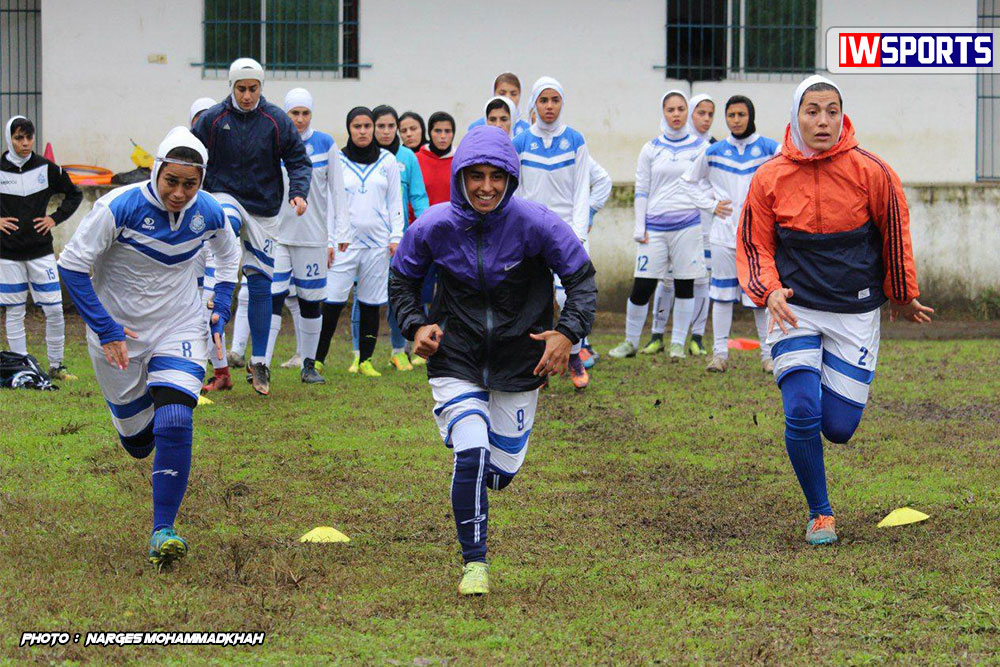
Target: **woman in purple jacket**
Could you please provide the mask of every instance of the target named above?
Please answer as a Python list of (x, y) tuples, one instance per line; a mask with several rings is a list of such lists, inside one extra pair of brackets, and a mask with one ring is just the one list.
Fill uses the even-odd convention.
[[(465, 596), (488, 593), (487, 536), (488, 513), (487, 488), (499, 490), (508, 485), (523, 463), (537, 405), (538, 390), (546, 377), (566, 371), (571, 346), (588, 334), (595, 318), (597, 290), (593, 265), (571, 228), (545, 206), (513, 196), (519, 182), (519, 158), (506, 132), (493, 126), (471, 129), (460, 145), (453, 160), (450, 202), (433, 205), (410, 228), (400, 244), (390, 269), (390, 301), (405, 337), (414, 341), (414, 352), (428, 360), (428, 375), (436, 405), (433, 411), (445, 445), (454, 449), (454, 471), (450, 493), (465, 566), (458, 591)], [(438, 287), (428, 316), (420, 298), (423, 278), (433, 264), (439, 270)], [(554, 327), (552, 271), (560, 277), (568, 298)]]

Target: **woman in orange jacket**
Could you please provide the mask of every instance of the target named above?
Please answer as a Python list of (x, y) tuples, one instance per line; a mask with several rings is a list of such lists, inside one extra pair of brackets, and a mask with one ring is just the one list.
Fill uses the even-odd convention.
[(859, 147), (850, 118), (842, 114), (843, 99), (838, 86), (822, 76), (811, 76), (797, 87), (781, 154), (760, 167), (754, 176), (741, 216), (738, 234), (737, 261), (740, 284), (757, 306), (769, 308), (769, 342), (784, 406), (786, 449), (810, 508), (805, 540), (810, 544), (827, 544), (837, 541), (834, 519), (827, 494), (821, 434), (834, 443), (847, 443), (859, 424), (877, 363), (881, 307), (888, 299), (891, 319), (901, 317), (918, 323), (929, 322), (932, 309), (920, 304), (904, 192), (898, 176), (881, 158)]

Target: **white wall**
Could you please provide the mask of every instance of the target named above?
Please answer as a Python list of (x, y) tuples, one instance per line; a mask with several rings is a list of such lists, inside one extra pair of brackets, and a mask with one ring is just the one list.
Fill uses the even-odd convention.
[[(507, 0), (501, 4), (447, 0), (411, 1), (361, 0), (360, 59), (374, 67), (361, 70), (361, 80), (306, 81), (317, 101), (315, 124), (344, 140), (344, 115), (353, 105), (390, 103), (400, 111), (413, 108), (426, 116), (439, 108), (454, 113), (462, 128), (479, 114), (495, 74), (508, 69), (519, 74), (526, 89), (539, 75), (550, 74), (561, 80), (566, 90), (567, 120), (585, 134), (594, 154), (618, 182), (632, 180), (638, 148), (658, 131), (658, 98), (670, 87), (687, 87), (686, 82), (669, 82), (653, 65), (663, 65), (665, 4), (662, 0)], [(192, 63), (202, 61), (203, 3), (199, 0), (152, 3), (145, 0), (42, 0), (44, 121), (58, 161), (99, 164), (116, 170), (129, 169), (130, 137), (151, 151), (171, 126), (186, 123), (189, 103), (203, 94), (219, 98), (227, 93), (225, 79), (205, 79)], [(861, 142), (894, 165), (905, 182), (967, 182), (975, 180), (975, 81), (972, 75), (846, 75), (838, 78)], [(976, 25), (976, 0), (822, 0), (820, 36), (830, 26)], [(781, 138), (795, 81), (773, 83), (729, 81), (695, 84), (693, 92), (710, 92), (721, 106), (729, 95), (742, 92), (755, 100), (760, 132)], [(264, 95), (279, 105), (286, 91), (304, 82), (278, 79), (267, 82)], [(166, 65), (147, 63), (148, 54), (167, 54)], [(726, 134), (721, 112), (712, 131), (718, 136)]]

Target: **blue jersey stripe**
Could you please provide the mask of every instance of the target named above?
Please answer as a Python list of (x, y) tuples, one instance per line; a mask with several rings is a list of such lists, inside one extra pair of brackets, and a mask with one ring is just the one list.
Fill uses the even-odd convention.
[(475, 399), (483, 401), (489, 401), (489, 393), (486, 391), (477, 391), (475, 392), (467, 392), (459, 395), (451, 399), (439, 408), (434, 408), (434, 413), (437, 417), (447, 408), (462, 401), (469, 399)]
[(297, 287), (304, 289), (319, 289), (325, 287), (327, 280), (324, 276), (323, 278), (313, 279), (305, 279), (293, 278), (293, 284)]
[(822, 359), (824, 364), (833, 370), (854, 380), (866, 384), (871, 384), (874, 378), (874, 371), (869, 371), (851, 364), (828, 350), (824, 350)]
[(244, 247), (260, 261), (267, 266), (273, 268), (274, 266), (274, 260), (252, 246), (249, 241), (244, 240)]
[(22, 283), (14, 283), (10, 284), (0, 283), (0, 293), (16, 293), (28, 290), (28, 282)]
[(179, 371), (184, 372), (194, 376), (200, 379), (204, 377), (205, 371), (202, 365), (182, 358), (169, 356), (155, 356), (150, 359), (148, 366), (148, 372)]
[(490, 431), (488, 435), (490, 445), (498, 448), (507, 453), (516, 455), (522, 451), (526, 445), (532, 429), (529, 429), (518, 436), (504, 436)]
[(106, 401), (109, 408), (114, 417), (121, 419), (127, 419), (136, 415), (153, 405), (153, 400), (148, 392), (138, 398), (127, 403), (123, 404), (117, 404)]
[(816, 349), (820, 349), (822, 345), (820, 336), (816, 335), (812, 336), (808, 335), (794, 337), (781, 340), (772, 345), (771, 354), (774, 359), (786, 353), (805, 350)]
[(575, 157), (559, 163), (551, 164), (545, 164), (532, 161), (530, 159), (522, 158), (522, 167), (528, 167), (540, 169), (547, 171), (553, 171), (570, 166), (575, 165)]
[(38, 283), (30, 282), (31, 286), (35, 291), (42, 292), (55, 292), (60, 291), (60, 285), (58, 282), (46, 283)]
[(189, 251), (176, 255), (168, 255), (153, 249), (130, 238), (120, 236), (117, 240), (130, 246), (151, 258), (163, 264), (170, 265), (175, 265), (190, 259), (201, 251), (204, 241)]

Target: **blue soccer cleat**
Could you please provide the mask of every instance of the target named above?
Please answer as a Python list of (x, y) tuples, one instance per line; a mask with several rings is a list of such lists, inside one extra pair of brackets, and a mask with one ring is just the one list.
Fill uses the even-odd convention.
[(835, 529), (835, 521), (833, 515), (818, 515), (808, 522), (806, 530), (806, 542), (811, 545), (819, 545), (832, 544), (838, 541), (837, 535)]
[(164, 528), (154, 532), (150, 540), (149, 562), (160, 568), (182, 558), (186, 555), (188, 548), (187, 542), (175, 532), (173, 528)]

